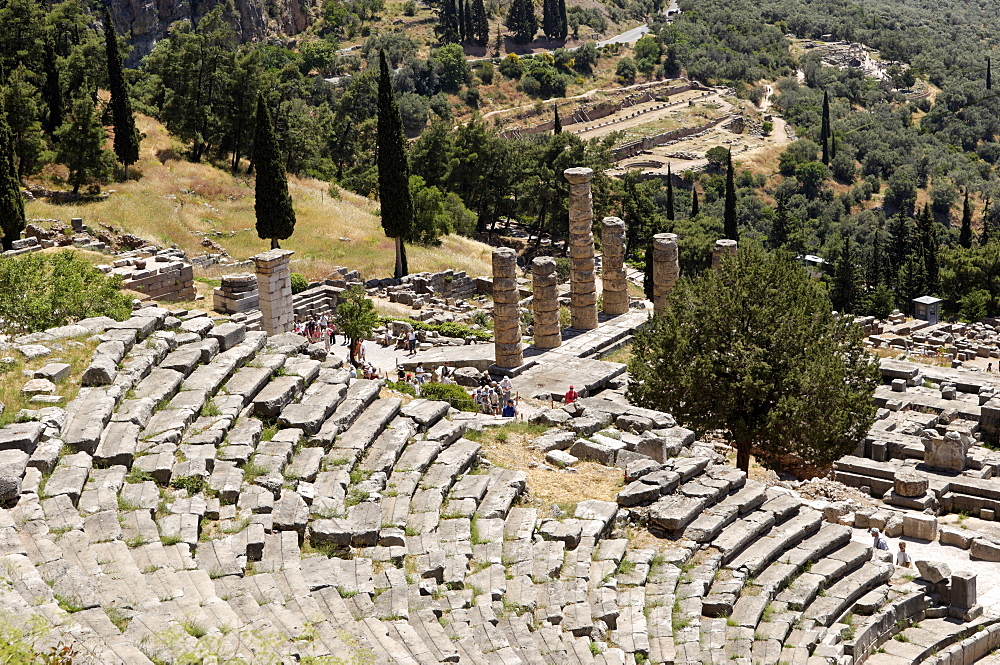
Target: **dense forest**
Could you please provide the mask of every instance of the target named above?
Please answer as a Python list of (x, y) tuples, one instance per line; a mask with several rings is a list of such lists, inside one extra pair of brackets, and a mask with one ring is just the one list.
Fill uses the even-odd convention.
[[(1000, 107), (986, 70), (995, 18), (977, 3), (956, 1), (943, 5), (913, 0), (872, 3), (789, 0), (684, 0), (675, 21), (653, 13), (652, 33), (622, 55), (590, 45), (537, 56), (468, 61), (459, 42), (483, 43), (482, 12), (496, 19), (496, 3), (472, 2), (443, 6), (441, 43), (427, 53), (404, 32), (372, 32), (359, 50), (343, 54), (336, 46), (382, 12), (382, 2), (327, 2), (309, 35), (295, 49), (269, 42), (240, 43), (223, 2), (195, 24), (180, 20), (126, 78), (134, 109), (159, 118), (185, 147), (188, 160), (207, 160), (240, 173), (251, 173), (257, 91), (264, 93), (288, 172), (317, 177), (365, 196), (376, 196), (378, 178), (374, 159), (378, 53), (386, 52), (405, 129), (410, 137), (411, 189), (416, 206), (411, 242), (434, 242), (443, 232), (483, 233), (514, 219), (528, 229), (535, 244), (546, 233), (556, 240), (566, 236), (566, 166), (589, 165), (599, 173), (609, 165), (614, 136), (595, 143), (560, 133), (503, 139), (492, 123), (477, 118), (456, 124), (455, 112), (475, 110), (492, 85), (511, 80), (525, 94), (540, 98), (564, 95), (569, 82), (586, 80), (602, 58), (614, 58), (621, 82), (684, 74), (707, 83), (733, 86), (739, 96), (759, 102), (765, 80), (776, 87), (775, 105), (800, 136), (781, 156), (776, 173), (753, 173), (716, 158), (705, 172), (665, 182), (599, 176), (595, 181), (596, 214), (619, 214), (629, 223), (630, 260), (642, 265), (650, 234), (669, 229), (681, 234), (684, 269), (691, 274), (707, 267), (711, 244), (724, 233), (724, 218), (735, 219), (741, 237), (758, 237), (771, 247), (827, 258), (831, 291), (838, 309), (882, 315), (895, 306), (908, 310), (911, 297), (931, 293), (945, 297), (947, 312), (969, 318), (1000, 313), (1000, 218), (998, 178)], [(104, 144), (112, 108), (103, 92), (110, 85), (103, 19), (94, 3), (70, 0), (47, 6), (27, 0), (6, 0), (0, 4), (2, 95), (19, 177), (29, 177), (55, 161), (69, 166), (77, 185), (125, 175)], [(822, 66), (818, 54), (793, 55), (788, 37), (813, 38), (828, 35), (869, 45), (894, 64), (886, 81), (867, 77), (858, 70)], [(549, 1), (539, 28), (558, 38), (606, 16)], [(616, 17), (654, 12), (660, 5), (630, 2), (607, 6)], [(911, 92), (917, 79), (930, 85), (928, 96)], [(332, 83), (323, 76), (349, 74), (347, 82)], [(128, 54), (124, 38), (118, 39), (119, 54)]]

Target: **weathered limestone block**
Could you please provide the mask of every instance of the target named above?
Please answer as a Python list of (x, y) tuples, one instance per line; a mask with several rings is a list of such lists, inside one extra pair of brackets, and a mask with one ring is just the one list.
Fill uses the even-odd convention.
[(602, 279), (603, 313), (610, 315), (618, 315), (626, 313), (629, 308), (628, 284), (624, 265), (625, 251), (625, 237), (626, 231), (624, 221), (616, 217), (607, 217), (602, 220)]
[(737, 241), (732, 239), (718, 239), (713, 247), (712, 264), (713, 269), (718, 269), (725, 257), (732, 256), (736, 254), (738, 246)]
[(654, 313), (661, 313), (666, 306), (668, 296), (679, 276), (679, 256), (678, 235), (670, 233), (654, 234), (652, 251), (653, 269), (653, 295)]
[(946, 432), (944, 437), (937, 436), (932, 430), (926, 430), (922, 435), (925, 451), (924, 461), (928, 466), (962, 472), (966, 467), (966, 456), (972, 444), (972, 439), (968, 434), (952, 431)]
[(28, 454), (21, 450), (9, 449), (0, 451), (0, 503), (5, 503), (17, 499), (21, 492), (22, 482), (29, 459)]
[(572, 328), (580, 330), (590, 330), (598, 327), (594, 247), (592, 227), (593, 217), (591, 190), (592, 170), (584, 167), (578, 167), (565, 170), (564, 175), (570, 184), (569, 203), (569, 247), (571, 286), (571, 304)]
[(928, 486), (928, 480), (924, 475), (914, 471), (903, 470), (896, 473), (894, 477), (894, 489), (897, 494), (904, 497), (923, 497), (927, 490)]
[[(496, 248), (493, 252), (492, 262), (493, 272), (493, 294), (495, 305), (494, 316), (495, 360), (497, 366), (504, 368), (513, 368), (521, 366), (524, 362), (523, 357), (519, 316), (517, 305), (519, 296), (516, 279), (516, 251), (510, 248)], [(513, 307), (502, 307), (505, 305), (513, 305)]]
[(555, 348), (561, 345), (561, 333), (560, 329), (557, 278), (555, 260), (551, 257), (536, 257), (532, 263), (532, 278), (533, 294), (532, 303), (534, 322), (534, 345), (539, 348)]

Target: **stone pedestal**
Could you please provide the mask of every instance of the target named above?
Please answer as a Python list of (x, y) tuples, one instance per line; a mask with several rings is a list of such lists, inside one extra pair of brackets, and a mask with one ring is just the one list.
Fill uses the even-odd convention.
[(718, 269), (724, 257), (735, 255), (737, 251), (737, 241), (729, 239), (721, 239), (716, 241), (714, 248), (713, 246), (712, 265), (712, 269)]
[(273, 249), (251, 257), (254, 262), (258, 288), (259, 305), (261, 312), (261, 327), (269, 336), (288, 332), (293, 329), (294, 318), (290, 277), (290, 257), (294, 252), (282, 249)]
[(556, 271), (556, 261), (551, 257), (536, 257), (532, 263), (532, 274), (533, 296), (532, 302), (534, 323), (534, 345), (539, 348), (555, 348), (561, 345), (561, 335), (559, 317), (558, 288), (558, 279)]
[(571, 265), (571, 325), (573, 329), (584, 330), (595, 329), (598, 325), (594, 246), (592, 227), (593, 219), (591, 189), (592, 169), (579, 167), (565, 170), (564, 175), (570, 184), (569, 207), (569, 254)]
[(258, 308), (259, 304), (259, 299), (256, 276), (252, 274), (242, 274), (226, 275), (221, 278), (221, 286), (214, 289), (213, 296), (213, 307), (215, 311), (222, 313), (239, 313)]
[(603, 313), (610, 315), (618, 315), (626, 313), (629, 308), (629, 299), (627, 279), (624, 265), (625, 249), (625, 222), (618, 217), (607, 217), (602, 220), (602, 285)]
[(495, 248), (492, 257), (494, 313), (495, 361), (499, 368), (515, 368), (524, 364), (521, 339), (519, 305), (519, 295), (516, 276), (517, 270), (515, 249), (507, 248)]
[(671, 233), (653, 235), (653, 295), (654, 313), (661, 313), (666, 306), (668, 296), (679, 276), (679, 262), (678, 235)]

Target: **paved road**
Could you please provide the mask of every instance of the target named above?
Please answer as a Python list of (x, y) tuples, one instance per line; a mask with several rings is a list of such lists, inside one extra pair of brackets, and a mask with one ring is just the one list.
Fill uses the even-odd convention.
[[(601, 47), (611, 44), (631, 44), (635, 42), (650, 31), (648, 24), (644, 24), (603, 41), (598, 41), (596, 46)], [(677, 0), (671, 0), (670, 4), (664, 13), (671, 16), (675, 14), (679, 11)]]

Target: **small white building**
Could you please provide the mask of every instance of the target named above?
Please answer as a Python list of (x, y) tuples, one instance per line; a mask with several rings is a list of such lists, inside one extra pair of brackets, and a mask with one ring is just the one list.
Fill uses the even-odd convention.
[(941, 299), (931, 296), (922, 296), (917, 298), (913, 299), (914, 307), (914, 315), (916, 319), (926, 320), (932, 325), (937, 324), (939, 320)]

